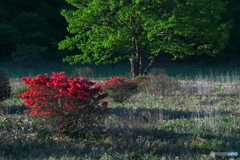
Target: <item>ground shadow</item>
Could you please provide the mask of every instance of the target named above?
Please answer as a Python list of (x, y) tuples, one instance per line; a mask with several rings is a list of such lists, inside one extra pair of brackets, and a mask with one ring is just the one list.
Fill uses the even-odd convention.
[[(148, 154), (157, 155), (158, 157), (167, 156), (176, 157), (178, 156), (186, 158), (192, 158), (198, 155), (205, 155), (209, 156), (211, 151), (220, 152), (227, 152), (234, 151), (239, 153), (240, 144), (235, 141), (240, 140), (239, 138), (232, 136), (225, 137), (223, 136), (207, 135), (209, 134), (202, 135), (183, 133), (177, 133), (173, 131), (169, 131), (158, 129), (153, 129), (147, 130), (143, 128), (131, 128), (125, 127), (121, 128), (117, 127), (115, 128), (111, 128), (110, 132), (113, 140), (114, 140), (112, 146), (114, 146), (113, 151), (119, 153), (129, 153), (136, 152), (144, 154)], [(221, 146), (213, 149), (209, 142), (214, 140), (218, 141), (216, 140), (222, 141), (232, 147)], [(223, 149), (229, 148), (230, 149), (227, 151)]]
[[(240, 143), (239, 145), (240, 138), (232, 136), (228, 136), (228, 137), (211, 135), (209, 134), (201, 135), (185, 133), (177, 133), (171, 130), (136, 128), (138, 127), (132, 128), (124, 126), (116, 126), (118, 127), (111, 126), (107, 128), (104, 125), (102, 128), (103, 132), (99, 132), (99, 139), (95, 139), (92, 137), (81, 139), (73, 139), (65, 137), (58, 139), (46, 136), (30, 139), (27, 137), (19, 137), (11, 141), (6, 141), (0, 145), (1, 151), (3, 151), (0, 155), (1, 157), (15, 159), (44, 159), (53, 158), (60, 159), (64, 157), (83, 157), (87, 155), (93, 159), (97, 159), (105, 154), (115, 155), (124, 154), (130, 154), (135, 153), (128, 159), (141, 159), (141, 156), (150, 155), (160, 157), (164, 156), (175, 157), (192, 158), (201, 155), (209, 155), (211, 151), (222, 152), (234, 151), (239, 153)], [(223, 141), (222, 145), (228, 145), (232, 147), (219, 146), (213, 150), (209, 145), (211, 140), (216, 140)], [(227, 148), (231, 148), (231, 150), (223, 150)], [(107, 142), (105, 138), (108, 138), (109, 142)], [(121, 159), (116, 156), (115, 159)]]

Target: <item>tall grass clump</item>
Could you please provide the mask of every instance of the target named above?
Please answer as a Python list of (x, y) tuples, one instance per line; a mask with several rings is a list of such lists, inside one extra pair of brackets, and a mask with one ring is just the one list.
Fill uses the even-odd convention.
[(194, 83), (191, 84), (192, 87), (196, 87), (194, 88), (196, 89), (198, 94), (203, 95), (238, 95), (240, 92), (239, 93), (240, 84), (239, 79), (239, 75), (235, 73), (231, 73), (231, 74), (227, 72), (228, 73), (222, 73), (206, 75), (198, 74), (195, 79)]
[(76, 67), (73, 71), (72, 69), (72, 76), (74, 77), (78, 77), (81, 78), (79, 77), (84, 78), (93, 78), (94, 74), (94, 71), (89, 67), (81, 67), (77, 68)]

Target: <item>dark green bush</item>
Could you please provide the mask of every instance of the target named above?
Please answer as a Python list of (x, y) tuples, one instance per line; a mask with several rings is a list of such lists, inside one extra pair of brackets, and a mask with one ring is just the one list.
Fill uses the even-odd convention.
[(181, 90), (181, 87), (178, 81), (170, 77), (165, 74), (162, 73), (155, 76), (150, 76), (152, 77), (148, 79), (142, 83), (139, 84), (139, 91), (147, 93), (152, 95), (163, 96), (168, 95), (172, 95), (176, 93), (176, 92)]
[(6, 75), (5, 73), (0, 70), (0, 101), (2, 101), (8, 98), (10, 98), (11, 90), (11, 88), (9, 83), (9, 79)]
[(136, 76), (134, 79), (136, 83), (140, 83), (145, 81), (150, 78), (149, 76), (139, 75), (141, 76)]
[(121, 103), (129, 99), (133, 94), (137, 92), (137, 87), (138, 87), (136, 83), (132, 82), (123, 82), (121, 83), (115, 83), (105, 86), (103, 90), (104, 92), (108, 93), (108, 98), (112, 99), (114, 102)]
[(157, 76), (161, 74), (167, 75), (167, 73), (165, 69), (153, 68), (150, 70), (150, 75), (153, 76)]

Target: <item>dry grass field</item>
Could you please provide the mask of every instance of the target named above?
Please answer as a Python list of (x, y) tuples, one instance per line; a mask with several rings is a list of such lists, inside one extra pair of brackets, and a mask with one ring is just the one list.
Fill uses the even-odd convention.
[(3, 101), (0, 110), (0, 159), (4, 159), (18, 160), (22, 159), (41, 160), (73, 160), (82, 159), (86, 160), (95, 159), (108, 160), (121, 159), (152, 160), (183, 159), (209, 160), (214, 159), (237, 159), (240, 157), (227, 157), (221, 156), (211, 157), (209, 152), (238, 152), (240, 155), (240, 82), (239, 75), (224, 74), (212, 77), (205, 77), (200, 75), (194, 80), (177, 80), (181, 88), (171, 94), (162, 95), (158, 92), (153, 92), (149, 88), (143, 87), (141, 91), (135, 94), (129, 99), (121, 103), (117, 103), (109, 99), (109, 114), (102, 124), (89, 132), (81, 133), (72, 137), (51, 134), (47, 125), (41, 118), (31, 117), (30, 115), (21, 113), (25, 108), (24, 104), (16, 96), (19, 92), (24, 91), (24, 85), (16, 78), (10, 78), (10, 82), (13, 90), (12, 98)]

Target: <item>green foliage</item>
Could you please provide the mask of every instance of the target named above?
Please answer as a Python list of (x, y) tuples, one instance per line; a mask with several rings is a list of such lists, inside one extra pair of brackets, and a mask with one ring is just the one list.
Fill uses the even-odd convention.
[(42, 47), (35, 45), (27, 45), (23, 44), (21, 45), (17, 45), (16, 51), (13, 51), (12, 54), (12, 58), (15, 63), (19, 63), (21, 64), (35, 62), (39, 61), (43, 56), (47, 54), (47, 52), (48, 48), (44, 47)]
[(11, 88), (9, 82), (9, 80), (5, 73), (0, 70), (0, 101), (2, 101), (8, 98), (10, 98)]
[(148, 76), (140, 75), (141, 76), (137, 76), (133, 79), (138, 83), (140, 83), (146, 81), (149, 77)]
[[(209, 0), (163, 1), (154, 0), (150, 1), (134, 1), (122, 0), (118, 3), (112, 0), (94, 0), (90, 1), (72, 0), (65, 0), (69, 3), (76, 7), (76, 10), (63, 10), (61, 13), (66, 19), (68, 23), (68, 30), (72, 36), (67, 36), (66, 39), (59, 43), (59, 48), (72, 50), (76, 48), (82, 50), (82, 54), (66, 57), (65, 60), (71, 63), (93, 63), (97, 64), (114, 63), (125, 59), (129, 59), (131, 64), (131, 70), (133, 77), (147, 73), (156, 57), (164, 53), (168, 53), (172, 55), (174, 59), (178, 58), (182, 58), (188, 55), (196, 55), (206, 54), (212, 56), (218, 54), (220, 50), (224, 48), (229, 38), (229, 34), (230, 22), (221, 23), (221, 16), (226, 10), (225, 3), (220, 0)], [(114, 53), (114, 50), (124, 51), (121, 54)], [(144, 63), (149, 64), (146, 68), (142, 68)]]
[(18, 88), (12, 93), (12, 97), (17, 98), (19, 98), (17, 95), (21, 94), (30, 90), (26, 87), (28, 86), (23, 85), (25, 86), (22, 86)]
[(81, 67), (79, 68), (75, 68), (72, 72), (72, 76), (74, 77), (89, 78), (93, 78), (94, 74), (94, 71), (89, 67)]

